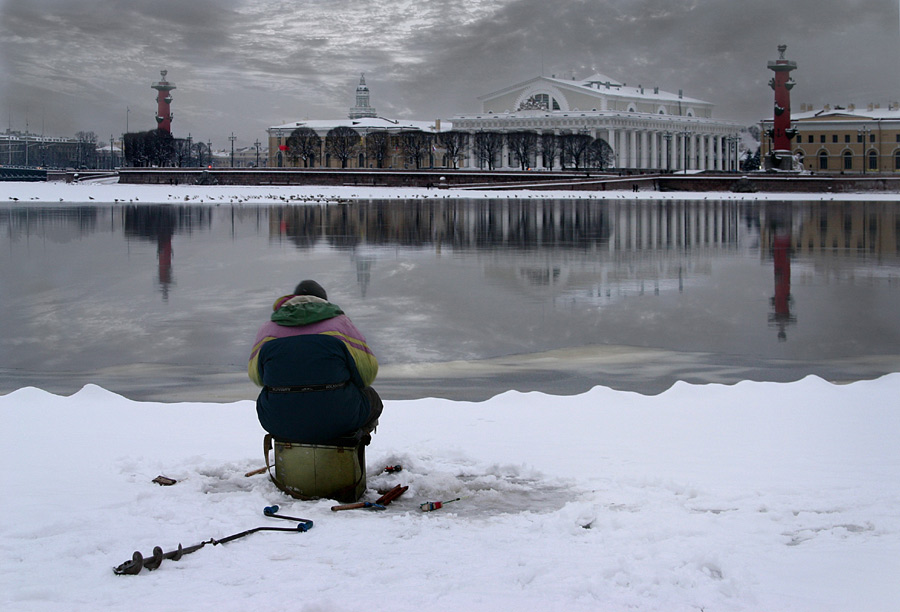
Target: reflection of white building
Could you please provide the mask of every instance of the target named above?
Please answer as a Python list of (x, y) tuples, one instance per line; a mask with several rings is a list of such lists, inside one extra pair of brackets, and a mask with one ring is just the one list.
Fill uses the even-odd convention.
[[(453, 129), (468, 132), (529, 130), (541, 133), (582, 133), (605, 140), (614, 150), (616, 168), (674, 170), (729, 170), (735, 167), (740, 126), (733, 122), (713, 118), (713, 103), (661, 90), (657, 87), (629, 86), (600, 73), (583, 80), (537, 77), (482, 96), (482, 113), (457, 116), (452, 119)], [(500, 167), (517, 167), (505, 150)], [(537, 153), (535, 168), (548, 167)], [(477, 166), (474, 153), (470, 152), (468, 166)]]

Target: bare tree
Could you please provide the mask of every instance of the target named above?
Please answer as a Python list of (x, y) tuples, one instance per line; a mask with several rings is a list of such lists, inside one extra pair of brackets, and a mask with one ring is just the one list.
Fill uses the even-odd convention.
[(187, 139), (174, 139), (173, 146), (175, 155), (174, 160), (175, 167), (190, 167), (194, 165), (193, 161), (191, 141)]
[(360, 143), (360, 138), (358, 133), (352, 128), (345, 126), (338, 126), (328, 131), (326, 137), (325, 146), (328, 153), (341, 161), (341, 167), (346, 169), (348, 160), (355, 156)]
[(521, 130), (507, 133), (507, 144), (511, 154), (516, 160), (521, 169), (524, 170), (529, 167), (536, 153), (538, 140), (535, 132), (528, 130)]
[(369, 160), (374, 160), (377, 168), (383, 168), (385, 160), (387, 159), (389, 154), (390, 138), (388, 132), (383, 130), (368, 132), (365, 139), (366, 154)]
[(304, 167), (311, 167), (315, 165), (315, 160), (319, 156), (321, 149), (321, 139), (314, 129), (307, 127), (301, 127), (293, 130), (286, 140), (287, 149), (286, 154), (295, 164), (297, 160), (302, 159), (304, 163)]
[(503, 134), (498, 132), (480, 131), (474, 133), (474, 144), (476, 156), (482, 168), (486, 166), (488, 170), (493, 170), (497, 159), (502, 152)]
[(199, 142), (193, 145), (193, 150), (192, 154), (196, 156), (197, 164), (198, 166), (211, 165), (212, 161), (209, 148), (204, 142)]
[(79, 166), (84, 167), (96, 167), (97, 161), (97, 148), (98, 136), (92, 131), (78, 131), (75, 136), (78, 141), (78, 158)]
[(561, 149), (561, 166), (564, 167), (566, 163), (571, 162), (576, 170), (583, 166), (587, 149), (593, 140), (589, 135), (581, 133), (567, 133), (560, 135)]
[(543, 165), (552, 171), (554, 167), (555, 161), (559, 153), (559, 139), (557, 135), (552, 132), (545, 132), (541, 134), (540, 148), (543, 160)]
[(145, 132), (124, 134), (125, 156), (128, 165), (137, 167), (152, 166), (165, 167), (173, 165), (176, 155), (174, 140), (170, 132), (164, 130), (157, 129)]
[(586, 153), (586, 166), (602, 169), (606, 169), (612, 166), (614, 161), (614, 152), (611, 146), (603, 139), (597, 137), (589, 146)]
[(404, 156), (408, 163), (414, 164), (417, 169), (422, 167), (422, 162), (431, 149), (432, 141), (432, 135), (418, 130), (402, 131), (397, 136), (397, 142)]
[(445, 149), (447, 158), (450, 160), (454, 169), (458, 168), (460, 162), (468, 149), (469, 141), (469, 135), (465, 132), (454, 130), (439, 133), (436, 138), (439, 145)]

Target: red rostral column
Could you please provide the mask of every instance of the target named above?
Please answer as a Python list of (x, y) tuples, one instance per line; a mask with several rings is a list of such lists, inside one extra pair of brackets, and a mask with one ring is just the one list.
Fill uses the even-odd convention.
[(158, 129), (171, 133), (171, 122), (173, 118), (170, 108), (170, 104), (173, 98), (169, 92), (177, 87), (166, 80), (167, 70), (161, 70), (161, 81), (155, 83), (150, 87), (158, 91), (157, 97), (158, 107), (156, 118)]
[(773, 157), (791, 156), (791, 140), (796, 134), (796, 130), (791, 127), (790, 91), (796, 84), (790, 76), (790, 72), (798, 67), (796, 62), (786, 60), (784, 56), (787, 46), (782, 44), (778, 46), (779, 60), (768, 62), (768, 69), (775, 71), (775, 76), (768, 82), (774, 91), (775, 97), (773, 129), (770, 133), (773, 145)]

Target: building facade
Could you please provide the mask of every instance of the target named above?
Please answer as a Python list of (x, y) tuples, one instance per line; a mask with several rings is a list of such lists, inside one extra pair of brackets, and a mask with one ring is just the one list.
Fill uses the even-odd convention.
[[(415, 161), (411, 161), (409, 152), (398, 140), (403, 134), (422, 134), (429, 138), (419, 162), (422, 167), (442, 167), (446, 166), (442, 150), (429, 139), (441, 131), (442, 121), (393, 120), (381, 117), (364, 117), (352, 119), (298, 121), (268, 128), (268, 167), (389, 168), (394, 169), (416, 167)], [(356, 134), (352, 154), (347, 156), (346, 161), (339, 159), (330, 149), (328, 144), (329, 134), (338, 129), (351, 130)], [(311, 129), (319, 138), (315, 152), (304, 160), (291, 146), (290, 139), (293, 134), (299, 134)]]
[[(629, 86), (600, 73), (581, 80), (539, 76), (482, 96), (482, 113), (456, 116), (452, 119), (454, 129), (472, 133), (494, 131), (504, 133), (525, 130), (544, 135), (585, 134), (594, 139), (602, 139), (612, 148), (612, 164), (614, 168), (668, 171), (691, 170), (732, 170), (737, 168), (740, 126), (733, 122), (713, 118), (714, 105), (701, 100), (663, 91), (659, 87)], [(561, 167), (556, 159), (549, 160), (541, 153), (535, 153), (532, 166), (536, 169)], [(497, 168), (513, 168), (518, 165), (504, 145)], [(474, 151), (470, 150), (466, 165), (476, 168), (479, 164)]]
[[(112, 167), (103, 165), (107, 161), (98, 151), (95, 139), (48, 137), (36, 134), (8, 130), (4, 133), (0, 133), (0, 165), (36, 167), (65, 168), (83, 168)], [(108, 163), (121, 161), (120, 157)]]
[[(855, 173), (900, 173), (900, 104), (895, 102), (888, 105), (887, 110), (871, 103), (864, 109), (849, 105), (845, 107), (827, 105), (818, 110), (807, 104), (801, 105), (799, 113), (793, 113), (792, 124), (797, 133), (791, 144), (794, 155), (798, 157), (805, 170), (814, 172)], [(769, 138), (765, 138), (762, 144), (762, 155), (772, 151), (773, 144)], [(761, 125), (763, 135), (772, 127), (772, 120), (764, 120)]]

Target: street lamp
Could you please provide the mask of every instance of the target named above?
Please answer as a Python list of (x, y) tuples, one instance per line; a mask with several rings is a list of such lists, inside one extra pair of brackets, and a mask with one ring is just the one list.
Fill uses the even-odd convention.
[(866, 174), (867, 162), (867, 157), (866, 148), (871, 130), (867, 125), (857, 130), (861, 145), (862, 169), (862, 174)]

